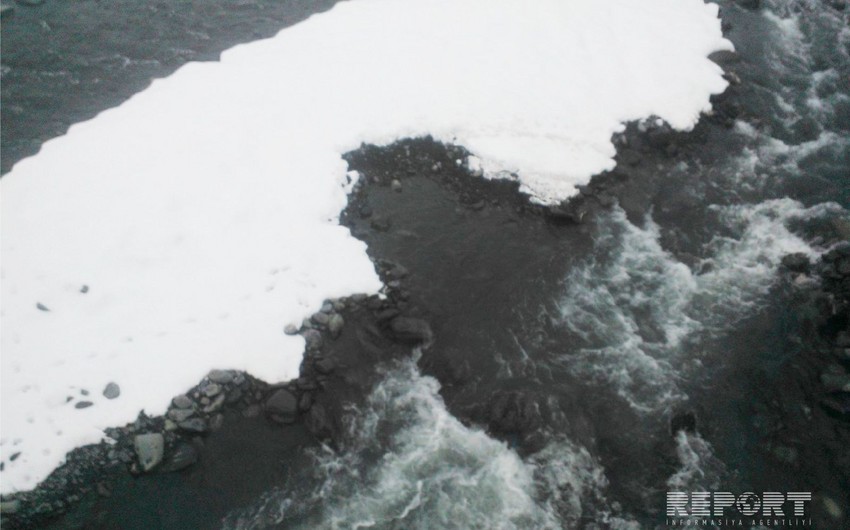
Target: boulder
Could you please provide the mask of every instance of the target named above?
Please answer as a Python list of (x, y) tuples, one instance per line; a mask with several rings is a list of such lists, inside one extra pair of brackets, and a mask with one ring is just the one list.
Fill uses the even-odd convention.
[(149, 471), (156, 467), (163, 459), (165, 445), (163, 435), (159, 433), (149, 433), (145, 434), (136, 435), (134, 439), (134, 448), (140, 465), (143, 471)]
[(295, 421), (298, 411), (298, 403), (296, 398), (288, 389), (280, 389), (276, 391), (266, 400), (265, 407), (266, 412), (274, 419), (286, 423), (291, 423)]
[(433, 333), (430, 326), (426, 321), (421, 319), (401, 316), (397, 316), (390, 321), (389, 330), (392, 338), (398, 342), (410, 345), (429, 345), (433, 340)]

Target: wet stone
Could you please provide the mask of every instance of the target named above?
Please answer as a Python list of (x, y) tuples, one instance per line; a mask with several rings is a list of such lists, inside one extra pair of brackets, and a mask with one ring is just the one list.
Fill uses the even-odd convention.
[(284, 333), (287, 335), (295, 335), (299, 332), (299, 328), (293, 324), (288, 324), (284, 329)]
[(327, 325), (329, 321), (330, 317), (326, 313), (320, 312), (313, 315), (312, 318), (313, 322), (320, 325)]
[(222, 392), (222, 386), (216, 383), (210, 383), (203, 388), (202, 393), (207, 397), (214, 397), (218, 395)]
[(280, 420), (285, 423), (290, 423), (295, 420), (298, 410), (298, 404), (294, 395), (289, 391), (285, 389), (279, 389), (272, 394), (267, 400), (265, 404), (266, 412), (274, 418)]
[(336, 367), (336, 363), (331, 359), (324, 358), (318, 360), (313, 364), (317, 372), (324, 375), (328, 375), (334, 371)]
[(328, 325), (328, 329), (331, 334), (334, 338), (338, 337), (340, 335), (344, 325), (344, 320), (342, 316), (335, 313), (329, 318)]
[(390, 331), (394, 339), (400, 342), (412, 345), (427, 344), (433, 340), (433, 333), (429, 324), (425, 321), (421, 319), (400, 316), (392, 319), (390, 323)]
[(191, 409), (172, 409), (167, 413), (167, 417), (177, 423), (185, 421), (194, 415), (194, 411)]

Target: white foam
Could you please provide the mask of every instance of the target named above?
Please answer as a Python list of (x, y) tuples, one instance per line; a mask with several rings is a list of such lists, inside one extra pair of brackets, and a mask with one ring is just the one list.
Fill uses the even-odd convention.
[[(302, 339), (284, 337), (282, 328), (316, 309), (324, 298), (380, 288), (363, 246), (336, 223), (346, 201), (346, 166), (340, 155), (364, 142), (387, 143), (402, 137), (428, 134), (465, 145), (481, 159), (484, 172), (516, 171), (524, 189), (540, 202), (555, 202), (575, 193), (575, 185), (614, 165), (611, 136), (626, 121), (656, 115), (678, 129), (688, 129), (709, 106), (708, 96), (726, 88), (719, 68), (705, 57), (713, 51), (732, 47), (721, 35), (716, 5), (697, 0), (460, 0), (363, 0), (343, 3), (271, 38), (225, 51), (220, 63), (191, 63), (119, 106), (71, 128), (66, 136), (46, 142), (40, 154), (20, 162), (2, 181), (2, 312), (3, 492), (32, 487), (47, 475), (74, 446), (100, 440), (102, 428), (132, 420), (141, 409), (160, 415), (171, 397), (187, 389), (212, 367), (245, 369), (269, 382), (293, 377), (301, 360)], [(110, 402), (99, 395), (108, 380), (121, 385), (122, 397)], [(75, 410), (80, 388), (88, 390), (92, 407)]]
[[(581, 520), (610, 519), (606, 513), (597, 514), (587, 502), (605, 502), (602, 493), (607, 484), (603, 469), (587, 450), (565, 440), (554, 442), (526, 463), (503, 442), (492, 439), (479, 429), (466, 427), (447, 411), (439, 392), (439, 382), (421, 374), (411, 358), (390, 370), (373, 391), (363, 409), (352, 415), (351, 435), (339, 452), (328, 451), (318, 455), (319, 485), (312, 493), (304, 495), (305, 483), (265, 497), (254, 507), (231, 516), (225, 528), (253, 529), (258, 521), (266, 525), (283, 523), (289, 528), (380, 528), (399, 527), (415, 529), (442, 528), (448, 529), (485, 528), (502, 529), (571, 527)], [(381, 451), (376, 454), (375, 440), (381, 440)]]
[(797, 201), (785, 198), (760, 203), (711, 208), (732, 235), (715, 238), (708, 243), (701, 267), (708, 270), (700, 275), (692, 271), (661, 246), (659, 229), (649, 217), (644, 228), (633, 226), (619, 207), (599, 221), (594, 256), (573, 271), (565, 282), (566, 292), (562, 300), (560, 321), (583, 342), (581, 349), (559, 358), (572, 370), (610, 385), (638, 411), (662, 411), (686, 397), (678, 382), (700, 362), (687, 349), (689, 340), (697, 333), (705, 334), (706, 339), (722, 334), (759, 308), (777, 277), (776, 273), (783, 255), (800, 252), (815, 260), (821, 251), (814, 248), (789, 228), (792, 223), (843, 213), (842, 207), (832, 202), (807, 208)]

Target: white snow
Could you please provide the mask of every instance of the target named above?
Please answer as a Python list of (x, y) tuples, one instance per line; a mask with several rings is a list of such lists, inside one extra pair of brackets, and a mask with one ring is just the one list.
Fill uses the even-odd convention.
[[(340, 155), (364, 142), (389, 143), (401, 137), (426, 135), (463, 144), (479, 158), (486, 177), (516, 172), (525, 191), (544, 204), (568, 197), (592, 175), (613, 166), (611, 136), (625, 121), (657, 116), (679, 129), (689, 129), (709, 106), (709, 95), (725, 89), (720, 68), (705, 58), (711, 51), (732, 47), (721, 35), (716, 6), (699, 0), (360, 0), (341, 4), (269, 39), (233, 48), (217, 63), (191, 63), (114, 109), (72, 127), (67, 135), (45, 143), (39, 155), (20, 162), (2, 181), (2, 457), (1, 492), (32, 488), (60, 463), (69, 449), (102, 439), (102, 428), (131, 421), (142, 408), (149, 414), (163, 414), (171, 397), (194, 385), (211, 368), (241, 368), (271, 382), (296, 376), (303, 349), (302, 338), (284, 336), (283, 328), (317, 309), (324, 299), (381, 287), (362, 245), (336, 222), (346, 202), (347, 168)], [(107, 401), (100, 393), (110, 380), (121, 385), (121, 397)], [(84, 399), (95, 404), (83, 410), (73, 406)]]

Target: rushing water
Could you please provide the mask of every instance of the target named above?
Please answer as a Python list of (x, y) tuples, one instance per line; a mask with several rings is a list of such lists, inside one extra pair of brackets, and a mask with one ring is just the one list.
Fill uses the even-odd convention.
[[(730, 2), (719, 2), (740, 57), (727, 65), (741, 80), (731, 89), (738, 112), (733, 124), (702, 123), (673, 155), (662, 148), (644, 149), (627, 182), (612, 188), (619, 204), (590, 217), (585, 225), (560, 227), (512, 210), (513, 197), (477, 213), (458, 213), (457, 198), (444, 186), (425, 178), (410, 179), (401, 195), (379, 187), (365, 191), (375, 211), (394, 219), (390, 233), (364, 235), (374, 256), (400, 261), (411, 271), (412, 302), (428, 310), (438, 336), (433, 347), (403, 359), (376, 363), (376, 385), (345, 414), (345, 437), (339, 447), (310, 444), (301, 471), (252, 500), (239, 502), (223, 521), (224, 528), (646, 528), (663, 522), (663, 493), (669, 489), (814, 489), (817, 498), (848, 499), (850, 477), (834, 468), (834, 445), (818, 444), (817, 433), (846, 427), (812, 427), (812, 434), (798, 433), (800, 444), (809, 444), (804, 462), (785, 467), (759, 448), (767, 435), (758, 411), (784, 391), (771, 373), (807, 344), (788, 344), (790, 293), (777, 285), (779, 262), (786, 253), (801, 252), (815, 258), (826, 250), (821, 233), (846, 231), (850, 192), (850, 12), (816, 0), (770, 0), (758, 11), (743, 10)], [(494, 402), (505, 399), (527, 423), (508, 433), (490, 424)], [(698, 428), (670, 435), (670, 418), (684, 410), (697, 410)], [(848, 513), (817, 527), (846, 528)], [(370, 163), (356, 157), (352, 164), (369, 175)], [(137, 504), (161, 502), (149, 490)], [(121, 527), (142, 527), (126, 518)], [(655, 124), (640, 125), (651, 135)], [(4, 93), (4, 106), (16, 101)], [(103, 75), (121, 76), (113, 67)]]

